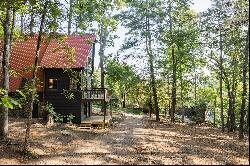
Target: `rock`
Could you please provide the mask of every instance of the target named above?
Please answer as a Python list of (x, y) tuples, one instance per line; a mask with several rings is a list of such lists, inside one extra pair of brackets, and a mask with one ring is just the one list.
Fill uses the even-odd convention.
[(64, 130), (60, 133), (63, 135), (68, 136), (72, 134), (68, 131), (66, 130)]

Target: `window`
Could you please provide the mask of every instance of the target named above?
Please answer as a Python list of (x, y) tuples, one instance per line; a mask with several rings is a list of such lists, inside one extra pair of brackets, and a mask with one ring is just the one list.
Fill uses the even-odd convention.
[(69, 89), (70, 90), (77, 90), (77, 82), (75, 80), (71, 79), (70, 78)]
[(48, 89), (57, 89), (57, 79), (49, 79), (48, 84)]

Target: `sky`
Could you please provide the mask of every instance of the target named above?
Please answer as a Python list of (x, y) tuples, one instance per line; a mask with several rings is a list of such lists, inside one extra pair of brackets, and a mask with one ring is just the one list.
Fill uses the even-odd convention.
[[(114, 47), (110, 47), (105, 49), (105, 53), (106, 55), (111, 54), (116, 54), (119, 49), (120, 48), (122, 44), (124, 39), (125, 39), (125, 34), (127, 30), (124, 27), (120, 26), (119, 25), (115, 34), (120, 37), (119, 38), (114, 40)], [(193, 9), (198, 13), (204, 11), (211, 6), (211, 0), (193, 0), (193, 4), (194, 3), (191, 7)], [(97, 44), (96, 47), (95, 66), (98, 67), (99, 65), (99, 55), (98, 57), (99, 44)]]

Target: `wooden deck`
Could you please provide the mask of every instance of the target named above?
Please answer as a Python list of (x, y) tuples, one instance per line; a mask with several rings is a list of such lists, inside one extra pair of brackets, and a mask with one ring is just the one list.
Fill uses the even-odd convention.
[[(83, 129), (99, 128), (102, 127), (100, 128), (104, 128), (104, 116), (91, 116), (91, 117), (84, 119), (81, 120), (80, 128)], [(111, 116), (105, 116), (105, 126), (107, 126), (111, 124), (112, 124), (112, 120)]]

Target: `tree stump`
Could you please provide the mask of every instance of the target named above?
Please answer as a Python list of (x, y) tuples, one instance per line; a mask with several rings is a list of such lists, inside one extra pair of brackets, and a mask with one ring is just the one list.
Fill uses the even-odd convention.
[(53, 115), (49, 114), (47, 116), (47, 120), (46, 124), (49, 128), (50, 127), (54, 125), (54, 120)]

